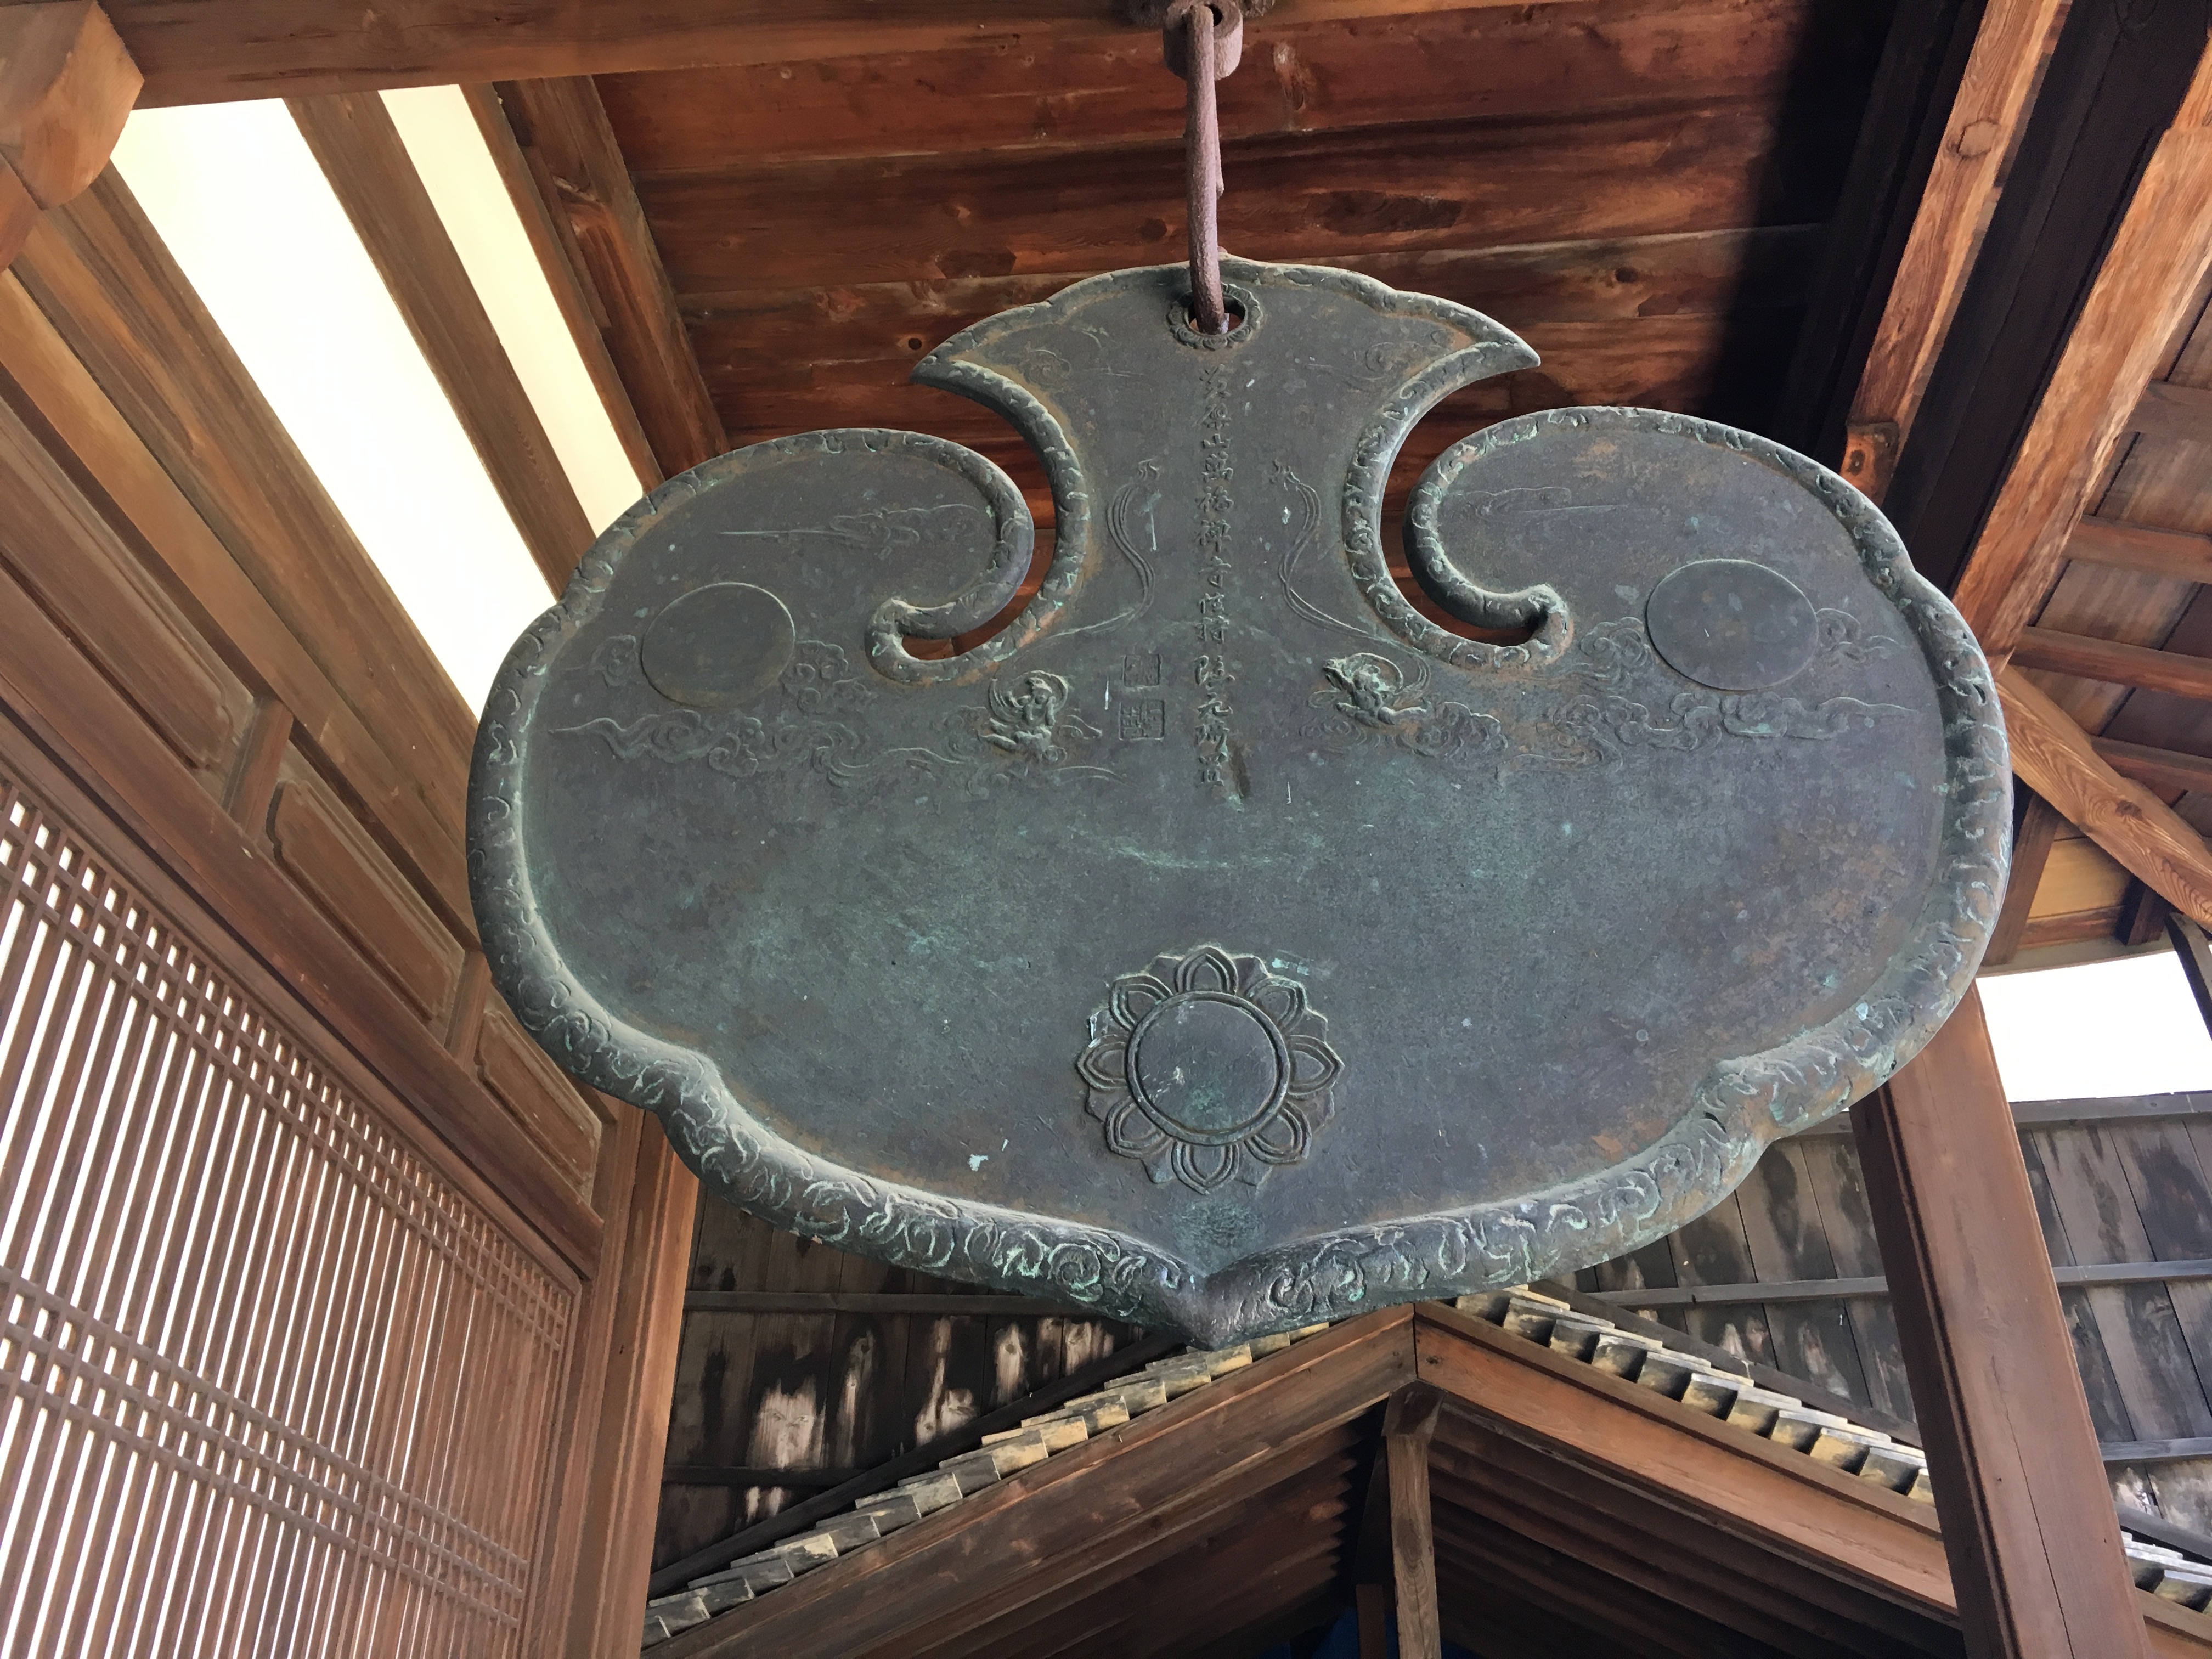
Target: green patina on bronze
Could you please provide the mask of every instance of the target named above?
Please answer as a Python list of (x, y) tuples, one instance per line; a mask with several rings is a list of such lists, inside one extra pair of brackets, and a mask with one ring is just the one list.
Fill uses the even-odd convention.
[(657, 490), (600, 540), (560, 604), (516, 645), (484, 715), (471, 799), (475, 898), (496, 983), (538, 1041), (586, 1081), (661, 1113), (682, 1154), (721, 1194), (785, 1226), (910, 1266), (1066, 1299), (1215, 1342), (1386, 1303), (1528, 1279), (1620, 1254), (1674, 1228), (1729, 1192), (1766, 1144), (1865, 1093), (1925, 1042), (1971, 978), (2004, 884), (2009, 774), (1986, 665), (1873, 506), (1822, 467), (1746, 433), (1651, 410), (1560, 410), (1492, 426), (1438, 459), (1407, 507), (1407, 547), (1420, 582), (1464, 631), (1425, 618), (1391, 580), (1381, 544), (1382, 484), (1408, 428), (1448, 392), (1536, 359), (1489, 319), (1342, 272), (1226, 262), (1237, 330), (1217, 339), (1187, 326), (1180, 270), (1121, 272), (978, 325), (929, 356), (917, 377), (1000, 409), (1039, 451), (1053, 480), (1057, 532), (1041, 591), (986, 645), (947, 659), (908, 648), (973, 630), (1006, 606), (1031, 565), (1031, 520), (1006, 476), (973, 452), (911, 433), (812, 433), (726, 455)]

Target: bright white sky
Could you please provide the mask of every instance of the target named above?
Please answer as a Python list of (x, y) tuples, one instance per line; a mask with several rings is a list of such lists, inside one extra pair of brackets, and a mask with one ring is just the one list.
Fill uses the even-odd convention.
[[(114, 155), (125, 179), (322, 483), (472, 708), (480, 708), (501, 659), (551, 597), (445, 396), (283, 103), (262, 101), (136, 111)], [(439, 210), (461, 227), (455, 240), (594, 528), (602, 527), (641, 493), (524, 240), (519, 220), (457, 89), (446, 87), (392, 105)]]
[(1979, 984), (1993, 1043), (2009, 1098), (2014, 1101), (2112, 1097), (2212, 1089), (2212, 1042), (2175, 955), (2161, 951), (2074, 966), (1984, 978)]

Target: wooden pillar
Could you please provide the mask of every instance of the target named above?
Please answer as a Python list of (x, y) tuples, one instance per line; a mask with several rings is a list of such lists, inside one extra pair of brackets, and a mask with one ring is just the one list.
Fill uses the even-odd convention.
[(1428, 1458), (1442, 1393), (1418, 1382), (1401, 1390), (1386, 1404), (1382, 1442), (1376, 1454), (1352, 1563), (1360, 1659), (1389, 1659), (1390, 1614), (1396, 1610), (1399, 1659), (1441, 1659), (1441, 1635), (1435, 1572)]
[(52, 0), (48, 3), (0, 6), (0, 268), (13, 261), (40, 212), (72, 200), (104, 169), (143, 82), (107, 17), (92, 0)]
[(1388, 1468), (1393, 1574), (1400, 1659), (1441, 1659), (1441, 1641), (1429, 1480), (1429, 1454), (1442, 1395), (1434, 1389), (1415, 1384), (1393, 1397), (1386, 1409), (1383, 1449)]
[(1919, 1421), (1968, 1653), (1974, 1659), (2146, 1659), (2150, 1649), (2123, 1555), (2117, 1518), (1978, 994), (1972, 990), (1923, 1054), (1853, 1112), (1856, 1138)]

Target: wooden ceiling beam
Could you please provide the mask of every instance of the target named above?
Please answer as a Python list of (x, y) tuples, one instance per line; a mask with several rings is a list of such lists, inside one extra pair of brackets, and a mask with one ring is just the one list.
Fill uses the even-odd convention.
[(2212, 583), (2212, 536), (2139, 526), (2091, 515), (2079, 520), (2064, 549), (2064, 558), (2199, 584)]
[(448, 400), (531, 556), (555, 593), (560, 592), (593, 538), (592, 526), (381, 98), (372, 92), (293, 100), (288, 106)]
[(56, 0), (52, 3), (0, 6), (0, 268), (13, 261), (41, 212), (64, 204), (80, 194), (104, 168), (143, 86), (137, 68), (102, 9), (89, 0)]
[(515, 82), (497, 88), (498, 99), (550, 216), (567, 229), (574, 270), (587, 290), (600, 325), (604, 344), (662, 477), (671, 477), (724, 452), (728, 443), (677, 307), (674, 290), (596, 88), (588, 78)]
[[(1156, 26), (1130, 24), (1119, 0), (1028, 0), (1017, 10), (975, 0), (812, 0), (802, 8), (775, 0), (522, 0), (492, 7), (476, 0), (383, 0), (368, 13), (355, 0), (112, 0), (110, 8), (123, 38), (148, 73), (147, 104), (170, 105), (446, 83), (579, 76), (730, 65), (781, 64), (869, 53), (901, 56), (981, 44), (1019, 52), (1069, 41), (1157, 38)], [(1267, 21), (1286, 26), (1308, 21), (1521, 7), (1523, 0), (1278, 0)]]
[(1880, 501), (1964, 290), (1985, 221), (1984, 210), (2017, 140), (2060, 5), (2059, 0), (1992, 0), (1984, 10), (1853, 399), (1847, 423), (1844, 475)]
[(2212, 699), (2212, 659), (2094, 637), (2033, 627), (2021, 629), (2011, 659), (2014, 665), (2198, 699)]
[(2137, 878), (2200, 925), (2212, 926), (2212, 854), (2199, 834), (2142, 783), (2124, 775), (2096, 750), (2089, 736), (2016, 667), (2001, 672), (1998, 682), (2015, 774)]
[[(1863, 95), (1859, 76), (1832, 71), (1862, 50), (1869, 23), (1856, 9), (1826, 0), (1605, 0), (1598, 28), (1588, 0), (1542, 0), (1523, 7), (1462, 7), (1347, 21), (1335, 12), (1248, 17), (1246, 66), (1219, 84), (1219, 127), (1227, 142), (1449, 121), (1573, 120), (1605, 109), (1679, 107), (1728, 99), (1791, 100), (1793, 127), (1845, 144)], [(1147, 37), (1120, 33), (1014, 52), (986, 38), (923, 57), (885, 58), (866, 33), (852, 38), (843, 56), (809, 61), (799, 75), (777, 64), (600, 79), (599, 87), (634, 171), (641, 174), (710, 169), (735, 156), (752, 166), (842, 156), (1054, 150), (1079, 169), (1121, 146), (1173, 137), (1182, 127), (1185, 93)], [(1810, 86), (1799, 80), (1799, 66), (1816, 55), (1832, 71)]]

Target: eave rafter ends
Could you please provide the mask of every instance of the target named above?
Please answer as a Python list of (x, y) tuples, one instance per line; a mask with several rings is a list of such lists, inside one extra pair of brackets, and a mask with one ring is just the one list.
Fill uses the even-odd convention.
[[(1774, 1389), (1637, 1328), (1524, 1286), (1392, 1310), (1224, 1350), (1172, 1354), (1080, 1397), (748, 1556), (672, 1587), (646, 1607), (645, 1648), (662, 1659), (771, 1650), (799, 1656), (852, 1652), (956, 1651), (961, 1641), (984, 1644), (1024, 1607), (1081, 1602), (1129, 1559), (1131, 1528), (1163, 1544), (1181, 1528), (1195, 1540), (1363, 1413), (1382, 1405), (1381, 1455), (1389, 1461), (1388, 1563), (1367, 1565), (1396, 1579), (1402, 1626), (1411, 1590), (1430, 1653), (1438, 1582), (1427, 1474), (1455, 1469), (1468, 1434), (1497, 1434), (1552, 1461), (1568, 1485), (1583, 1475), (1656, 1499), (1680, 1521), (1683, 1563), (1694, 1564), (1708, 1527), (1774, 1559), (1782, 1577), (1803, 1572), (1848, 1584), (1856, 1607), (1887, 1604), (1924, 1639), (1960, 1616), (1924, 1454), (1910, 1442)], [(2212, 1625), (2195, 1613), (2212, 1595), (2212, 1564), (2121, 1531), (2116, 1515), (2104, 1540), (2125, 1558), (2134, 1591), (2115, 1573), (2122, 1616), (2139, 1616), (2152, 1653), (2197, 1653), (2212, 1644)]]
[(139, 70), (105, 12), (90, 0), (0, 6), (0, 266), (13, 260), (39, 214), (72, 200), (104, 169), (143, 84)]

